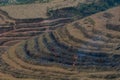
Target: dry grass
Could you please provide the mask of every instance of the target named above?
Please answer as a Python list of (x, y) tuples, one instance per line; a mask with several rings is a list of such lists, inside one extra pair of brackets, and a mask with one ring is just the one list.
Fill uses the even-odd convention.
[(8, 12), (8, 13), (11, 17), (18, 18), (41, 18), (39, 17), (46, 18), (47, 17), (46, 14), (48, 8), (51, 9), (51, 8), (54, 9), (66, 7), (75, 6), (79, 3), (83, 3), (87, 1), (84, 0), (54, 0), (48, 3), (41, 3), (37, 4), (39, 3), (34, 4), (20, 5), (13, 5), (0, 7), (0, 9), (4, 10), (4, 11)]

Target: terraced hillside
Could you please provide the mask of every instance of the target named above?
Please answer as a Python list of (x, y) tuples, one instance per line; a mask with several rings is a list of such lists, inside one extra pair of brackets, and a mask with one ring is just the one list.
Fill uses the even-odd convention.
[[(119, 6), (103, 12), (101, 12), (96, 14), (82, 19), (71, 23), (72, 24), (65, 25), (64, 27), (60, 27), (52, 32), (44, 33), (40, 35), (33, 38), (27, 40), (23, 40), (22, 42), (16, 44), (8, 49), (8, 51), (3, 54), (1, 54), (0, 61), (1, 65), (0, 69), (2, 73), (10, 76), (14, 79), (18, 79), (18, 78), (22, 79), (47, 80), (120, 80), (120, 27), (120, 6)], [(16, 29), (12, 32), (11, 31), (12, 38), (16, 32), (18, 33), (23, 30), (21, 30), (15, 31), (20, 28), (19, 27), (18, 25), (14, 28)], [(25, 23), (20, 23), (19, 25), (25, 26), (23, 28), (26, 28), (26, 25), (23, 24)], [(44, 23), (44, 21), (39, 22), (38, 20), (38, 23)], [(3, 44), (7, 46), (8, 43)], [(5, 34), (7, 38), (9, 36)], [(27, 28), (26, 31), (28, 31)], [(20, 22), (19, 20), (18, 23)]]
[[(16, 19), (11, 17), (5, 12), (1, 10), (0, 11), (0, 58), (2, 57), (2, 55), (9, 47), (14, 45), (22, 41), (23, 40), (29, 39), (35, 36), (40, 35), (43, 33), (50, 32), (54, 30), (58, 27), (60, 27), (66, 24), (67, 23), (73, 21), (69, 18), (61, 18), (52, 20), (48, 19), (37, 18), (33, 19)], [(1, 59), (0, 59), (0, 80), (2, 79), (6, 79), (8, 80), (8, 78), (12, 79), (12, 80), (15, 78), (13, 77), (12, 76), (1, 71), (1, 70), (5, 70), (1, 67), (7, 65), (5, 64), (6, 65), (2, 64), (5, 62)], [(30, 80), (29, 78), (28, 80)]]
[(48, 32), (53, 30), (57, 27), (58, 27), (62, 26), (68, 22), (71, 22), (72, 20), (68, 18), (62, 18), (51, 20), (47, 20), (46, 18), (46, 20), (41, 18), (29, 19), (16, 19), (9, 17), (9, 15), (3, 11), (0, 11), (0, 47), (10, 46), (15, 44), (15, 43), (20, 41), (23, 40), (30, 38), (34, 36), (40, 35), (41, 33)]
[[(48, 19), (37, 18), (33, 19), (16, 19), (9, 16), (8, 13), (4, 12), (5, 11), (0, 10), (0, 58), (1, 58), (3, 53), (6, 52), (9, 47), (14, 45), (22, 41), (22, 40), (26, 40), (36, 36), (39, 35), (41, 35), (43, 33), (50, 32), (54, 30), (58, 27), (64, 26), (67, 23), (72, 21), (72, 19), (68, 18), (61, 18), (52, 20)], [(2, 70), (5, 70), (2, 67), (6, 65), (2, 59), (0, 59), (0, 80), (2, 79), (6, 79), (8, 80), (9, 78), (13, 80), (15, 80), (13, 79), (15, 78), (10, 75), (3, 72)], [(32, 79), (27, 79), (30, 80)]]

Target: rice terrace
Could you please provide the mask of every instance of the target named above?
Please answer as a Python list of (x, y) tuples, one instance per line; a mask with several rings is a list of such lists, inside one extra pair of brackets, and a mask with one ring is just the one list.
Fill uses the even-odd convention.
[(120, 80), (120, 0), (0, 0), (0, 80)]

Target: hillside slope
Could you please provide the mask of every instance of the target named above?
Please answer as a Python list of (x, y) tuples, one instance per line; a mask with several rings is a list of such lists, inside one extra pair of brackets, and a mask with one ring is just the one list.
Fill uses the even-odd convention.
[(0, 60), (2, 64), (1, 65), (2, 72), (10, 75), (16, 78), (27, 78), (45, 80), (82, 80), (110, 80), (108, 79), (115, 80), (119, 80), (120, 78), (120, 26), (120, 6), (119, 6), (103, 12), (101, 12), (96, 14), (85, 18), (74, 22), (59, 28), (56, 30), (52, 32), (41, 34), (42, 35), (36, 37), (29, 40), (26, 40), (11, 47), (6, 53), (2, 54), (1, 60)]
[[(37, 3), (32, 2), (31, 4), (28, 4), (23, 2), (27, 0), (22, 0), (24, 5), (15, 5), (1, 6), (0, 9), (1, 9), (7, 12), (11, 17), (18, 18), (23, 18), (21, 19), (26, 18), (42, 18), (40, 17), (45, 18), (49, 17), (46, 15), (46, 14), (48, 10), (52, 9), (56, 9), (68, 7), (75, 6), (79, 3), (90, 3), (85, 0), (48, 0), (51, 2), (44, 3), (35, 2)], [(29, 1), (33, 1), (35, 0), (31, 0)], [(39, 1), (41, 0), (37, 0)], [(92, 2), (91, 0), (90, 2)]]

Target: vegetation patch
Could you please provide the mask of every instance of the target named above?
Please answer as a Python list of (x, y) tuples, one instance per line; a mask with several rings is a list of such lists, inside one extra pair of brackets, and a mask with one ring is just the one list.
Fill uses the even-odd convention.
[(53, 0), (0, 0), (0, 6), (11, 5), (26, 4), (37, 3), (35, 2), (40, 3), (47, 3)]
[(98, 12), (103, 11), (112, 7), (120, 5), (120, 0), (99, 0), (101, 1), (91, 3), (89, 4), (82, 3), (78, 4), (76, 7), (70, 7), (53, 10), (51, 9), (48, 10), (47, 15), (51, 17), (50, 18), (66, 17), (73, 17), (71, 18), (77, 17), (77, 19), (87, 16), (92, 15), (90, 14), (94, 14)]

